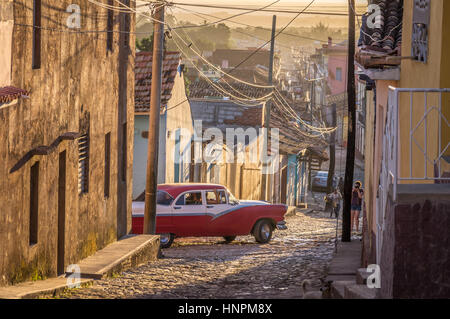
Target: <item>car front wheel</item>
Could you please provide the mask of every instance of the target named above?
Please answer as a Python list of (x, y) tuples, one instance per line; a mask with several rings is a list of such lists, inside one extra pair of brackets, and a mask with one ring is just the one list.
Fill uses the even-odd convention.
[(176, 237), (172, 234), (161, 234), (160, 237), (160, 247), (163, 248), (169, 248), (172, 244), (175, 238)]
[(271, 240), (273, 233), (273, 229), (272, 225), (269, 221), (265, 220), (260, 220), (255, 226), (253, 234), (257, 242), (263, 244), (267, 243)]

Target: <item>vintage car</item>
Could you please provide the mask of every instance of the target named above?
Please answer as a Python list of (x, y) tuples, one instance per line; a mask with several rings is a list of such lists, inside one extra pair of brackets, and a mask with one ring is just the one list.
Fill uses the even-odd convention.
[[(223, 237), (226, 242), (232, 242), (238, 236), (253, 234), (258, 243), (265, 243), (269, 242), (275, 229), (283, 230), (287, 229), (284, 216), (289, 208), (285, 205), (274, 205), (260, 201), (238, 201), (224, 186), (209, 184), (171, 184), (171, 185), (158, 185), (157, 199), (156, 233), (161, 235), (161, 247), (166, 248), (170, 247), (175, 237)], [(133, 205), (132, 229), (134, 234), (142, 234), (143, 230), (145, 202), (135, 201)]]

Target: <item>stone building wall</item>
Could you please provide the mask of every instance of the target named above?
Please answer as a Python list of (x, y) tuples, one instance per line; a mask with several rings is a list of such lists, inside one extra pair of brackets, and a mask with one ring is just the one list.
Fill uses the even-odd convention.
[[(32, 69), (33, 0), (6, 1), (2, 0), (0, 7), (0, 12), (13, 12), (11, 85), (30, 91), (30, 99), (19, 99), (17, 103), (0, 109), (0, 285), (55, 276), (57, 272), (58, 242), (58, 207), (65, 207), (64, 240), (64, 262), (65, 268), (92, 254), (131, 230), (131, 207), (134, 111), (134, 35), (129, 35), (129, 47), (123, 45), (123, 38), (117, 31), (124, 26), (124, 14), (114, 13), (114, 26), (113, 51), (107, 51), (107, 32), (81, 32), (87, 30), (107, 30), (107, 10), (94, 5), (86, 0), (78, 1), (81, 11), (81, 29), (68, 29), (65, 23), (70, 14), (65, 11), (72, 1), (62, 0), (42, 0), (41, 56), (42, 60), (40, 69)], [(79, 196), (78, 185), (78, 140), (65, 140), (53, 147), (48, 155), (37, 155), (28, 160), (15, 172), (11, 172), (12, 168), (22, 160), (27, 153), (39, 146), (49, 146), (61, 136), (69, 132), (82, 134), (89, 133), (89, 192)], [(38, 224), (38, 243), (30, 246), (30, 173), (32, 165), (39, 161)], [(66, 151), (65, 206), (59, 203), (59, 165), (60, 154)], [(110, 186), (109, 197), (105, 197), (105, 136), (111, 132), (110, 173)], [(126, 165), (124, 180), (125, 190), (119, 188), (120, 170), (119, 161), (124, 150), (117, 140), (126, 134), (126, 160), (122, 160)], [(130, 25), (134, 32), (134, 16), (131, 14)], [(125, 198), (126, 205), (123, 209), (119, 198)], [(121, 123), (126, 123), (126, 133), (122, 133)], [(119, 90), (119, 73), (124, 74)], [(119, 107), (123, 113), (119, 119)]]
[(381, 269), (381, 283), (380, 296), (384, 298), (416, 298), (420, 299), (427, 298), (450, 298), (450, 196), (450, 185), (399, 185), (398, 194), (398, 199), (396, 203), (390, 202), (386, 214), (386, 227), (383, 238)]

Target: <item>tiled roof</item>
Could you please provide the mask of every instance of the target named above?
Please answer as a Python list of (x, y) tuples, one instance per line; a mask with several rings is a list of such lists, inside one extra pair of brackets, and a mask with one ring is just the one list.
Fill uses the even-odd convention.
[(366, 67), (376, 67), (386, 65), (400, 65), (400, 59), (394, 59), (390, 57), (386, 57), (386, 55), (394, 56), (401, 56), (402, 36), (403, 4), (403, 0), (372, 0), (371, 3), (379, 6), (382, 14), (379, 28), (370, 28), (368, 25), (368, 14), (365, 14), (362, 18), (361, 35), (358, 45), (360, 49), (356, 56), (357, 61), (362, 65)]
[[(204, 130), (210, 127), (216, 127), (221, 129), (225, 133), (227, 128), (241, 128), (246, 129), (250, 127), (258, 129), (262, 127), (262, 106), (258, 107), (244, 107), (236, 104), (231, 101), (211, 100), (206, 99), (202, 100), (191, 100), (192, 113), (195, 120), (202, 120)], [(321, 138), (310, 138), (300, 134), (294, 127), (296, 124), (287, 120), (274, 106), (271, 112), (270, 128), (279, 128), (280, 136), (280, 151), (284, 154), (297, 154), (306, 149), (312, 152), (322, 160), (328, 160), (325, 150), (328, 144)]]
[[(267, 67), (269, 66), (270, 56), (270, 52), (267, 50), (260, 50), (255, 53), (255, 51), (250, 49), (217, 49), (213, 54), (210, 61), (214, 64), (221, 66), (224, 60), (228, 61), (228, 68), (235, 68), (238, 64), (240, 68), (251, 68), (260, 65)], [(247, 60), (243, 63), (241, 62), (245, 59)]]
[[(207, 80), (200, 79), (195, 81), (191, 82), (189, 89), (189, 97), (196, 100), (191, 100), (191, 106), (194, 119), (203, 121), (203, 128), (213, 127), (217, 127), (225, 132), (226, 128), (235, 128), (239, 127), (245, 129), (251, 127), (258, 129), (262, 127), (262, 105), (258, 107), (246, 107), (233, 103), (231, 96), (218, 92)], [(307, 149), (323, 160), (327, 160), (328, 158), (325, 151), (326, 147), (326, 142), (321, 138), (309, 138), (302, 135), (294, 128), (295, 123), (291, 123), (286, 117), (281, 115), (274, 105), (272, 105), (272, 114), (270, 123), (270, 127), (280, 129), (280, 151), (284, 154), (296, 154)], [(241, 93), (251, 98), (255, 98), (265, 96), (271, 92), (272, 89), (258, 88), (238, 82), (234, 82), (227, 79), (228, 84), (224, 83), (222, 78), (219, 82), (223, 89), (237, 96)], [(244, 70), (238, 69), (233, 75), (240, 79), (257, 84), (267, 84), (267, 74), (258, 74), (262, 82), (258, 83), (257, 78), (257, 73), (261, 71), (259, 67)], [(280, 91), (287, 102), (302, 116), (306, 110), (306, 106), (301, 103), (295, 103), (286, 92)], [(222, 98), (230, 98), (230, 100), (225, 100)]]
[[(270, 93), (270, 90), (262, 88), (258, 88), (252, 87), (242, 83), (226, 81), (229, 84), (225, 84), (222, 80), (218, 82), (223, 89), (227, 92), (231, 93), (237, 96), (245, 98), (243, 95), (239, 95), (238, 91), (239, 92), (251, 98), (256, 98), (264, 96)], [(200, 80), (192, 82), (189, 87), (189, 97), (192, 98), (219, 97), (232, 97), (220, 92), (216, 89), (207, 81), (201, 78)]]
[[(152, 52), (136, 52), (135, 69), (135, 108), (136, 112), (148, 112), (150, 109), (150, 98), (152, 75)], [(162, 107), (166, 106), (172, 95), (172, 91), (174, 84), (175, 78), (177, 74), (181, 59), (181, 53), (177, 52), (165, 52), (163, 64), (163, 77), (162, 81), (161, 104)]]
[(326, 152), (327, 144), (323, 138), (314, 138), (302, 135), (299, 131), (293, 127), (297, 125), (294, 121), (290, 122), (276, 109), (272, 109), (271, 114), (270, 128), (279, 128), (280, 140), (280, 152), (288, 154), (296, 154), (307, 149), (322, 160), (329, 160), (328, 156)]
[(262, 108), (260, 107), (248, 107), (250, 108), (246, 108), (245, 112), (241, 115), (237, 116), (232, 120), (225, 120), (224, 123), (229, 125), (233, 125), (241, 127), (253, 127), (257, 128), (262, 126)]
[(8, 86), (4, 87), (0, 87), (0, 103), (8, 103), (23, 96), (27, 96), (30, 94), (26, 91), (12, 86)]

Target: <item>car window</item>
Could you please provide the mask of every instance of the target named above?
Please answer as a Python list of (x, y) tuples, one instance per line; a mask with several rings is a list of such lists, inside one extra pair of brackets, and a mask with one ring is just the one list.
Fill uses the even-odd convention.
[(218, 204), (218, 201), (216, 192), (212, 191), (207, 191), (206, 194), (207, 205), (213, 205)]
[(218, 194), (218, 204), (227, 204), (227, 199), (225, 190), (219, 190), (217, 194)]
[(158, 191), (157, 194), (157, 205), (168, 206), (170, 206), (174, 200), (173, 197), (166, 192), (162, 191)]
[(190, 193), (186, 193), (179, 197), (179, 198), (176, 203), (177, 206), (197, 206), (202, 205), (202, 196), (201, 192), (188, 192)]

